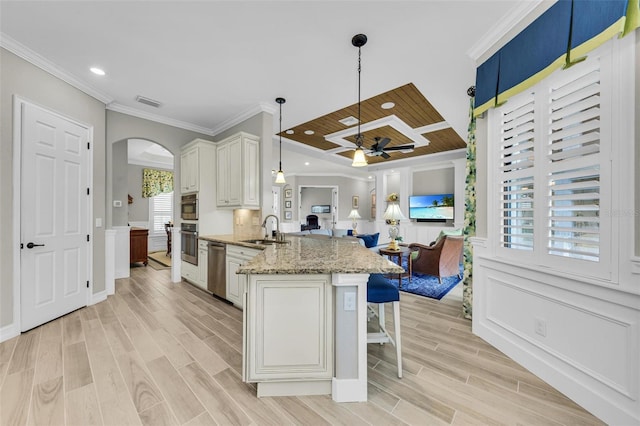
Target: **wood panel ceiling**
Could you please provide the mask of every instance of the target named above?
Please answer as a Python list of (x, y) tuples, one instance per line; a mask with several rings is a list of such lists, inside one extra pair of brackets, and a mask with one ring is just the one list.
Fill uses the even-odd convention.
[[(411, 82), (405, 85), (362, 101), (361, 106), (361, 132), (364, 137), (365, 152), (369, 152), (377, 137), (390, 139), (387, 148), (403, 145), (416, 145), (412, 152), (398, 151), (389, 151), (390, 158), (385, 159), (380, 156), (366, 156), (369, 164), (385, 162), (465, 148), (467, 143), (446, 123), (440, 114)], [(326, 154), (352, 158), (355, 147), (355, 137), (357, 133), (357, 120), (347, 126), (339, 121), (349, 117), (358, 118), (358, 103), (352, 105), (290, 128), (282, 132), (281, 137), (301, 143), (322, 151)], [(382, 105), (390, 102), (396, 105), (385, 110)], [(305, 134), (311, 130), (314, 134)]]

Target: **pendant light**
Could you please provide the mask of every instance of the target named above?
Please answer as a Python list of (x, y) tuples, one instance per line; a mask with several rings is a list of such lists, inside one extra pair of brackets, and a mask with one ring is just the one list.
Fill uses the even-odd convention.
[(364, 151), (362, 147), (363, 143), (363, 136), (360, 131), (361, 115), (361, 78), (360, 80), (361, 72), (361, 47), (365, 45), (367, 41), (367, 37), (363, 34), (357, 34), (352, 39), (352, 45), (358, 48), (358, 132), (356, 136), (356, 149), (354, 152), (352, 167), (362, 167), (367, 166), (367, 162)]
[(287, 182), (286, 181), (282, 169), (282, 135), (281, 137), (282, 131), (282, 104), (287, 101), (283, 98), (279, 97), (274, 100), (280, 105), (280, 117), (279, 121), (280, 125), (280, 130), (279, 134), (280, 140), (280, 155), (279, 168), (276, 176), (275, 183), (279, 184), (283, 184)]

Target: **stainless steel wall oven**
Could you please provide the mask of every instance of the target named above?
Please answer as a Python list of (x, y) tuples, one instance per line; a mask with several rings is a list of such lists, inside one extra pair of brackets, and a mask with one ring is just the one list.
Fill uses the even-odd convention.
[(181, 218), (184, 220), (198, 220), (198, 199), (196, 193), (189, 194), (182, 195), (181, 200)]
[(198, 265), (198, 237), (197, 224), (183, 223), (181, 226), (181, 259), (194, 265)]

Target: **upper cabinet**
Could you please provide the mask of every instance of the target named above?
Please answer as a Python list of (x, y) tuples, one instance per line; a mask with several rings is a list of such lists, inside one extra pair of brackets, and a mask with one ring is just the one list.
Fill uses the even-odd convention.
[(260, 160), (259, 137), (249, 134), (240, 132), (219, 142), (217, 146), (217, 178), (216, 182), (218, 207), (247, 208), (256, 208), (260, 206)]
[(213, 164), (215, 156), (215, 143), (201, 139), (196, 139), (184, 146), (181, 151), (180, 187), (181, 193), (199, 192), (202, 185), (203, 189), (208, 183), (212, 181), (211, 165)]

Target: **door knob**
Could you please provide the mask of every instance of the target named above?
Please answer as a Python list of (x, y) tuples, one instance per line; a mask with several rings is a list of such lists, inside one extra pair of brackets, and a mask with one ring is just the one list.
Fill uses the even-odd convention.
[(30, 243), (26, 243), (28, 244), (26, 245), (28, 249), (31, 249), (35, 247), (42, 246), (46, 246), (43, 244), (35, 244), (32, 242), (28, 242)]

